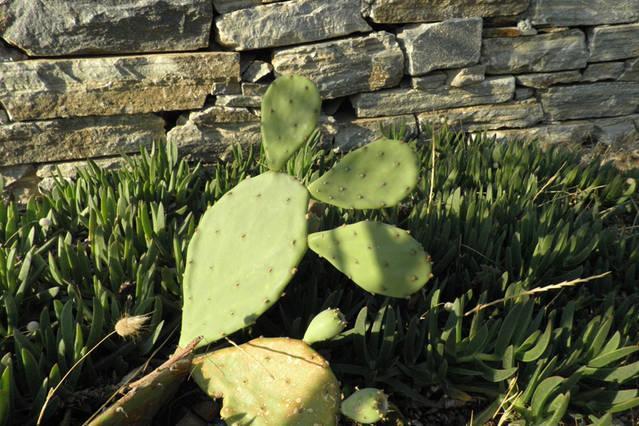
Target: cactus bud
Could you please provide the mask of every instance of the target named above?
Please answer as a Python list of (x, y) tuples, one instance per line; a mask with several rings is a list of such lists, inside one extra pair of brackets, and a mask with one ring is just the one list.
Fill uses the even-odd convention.
[(365, 424), (372, 424), (382, 420), (388, 412), (388, 398), (381, 390), (374, 388), (365, 388), (355, 392), (341, 403), (341, 411), (343, 415), (357, 422)]
[(329, 340), (333, 338), (343, 331), (347, 324), (343, 315), (339, 309), (326, 309), (315, 316), (312, 320), (307, 329), (303, 338), (303, 341), (310, 345), (314, 343)]

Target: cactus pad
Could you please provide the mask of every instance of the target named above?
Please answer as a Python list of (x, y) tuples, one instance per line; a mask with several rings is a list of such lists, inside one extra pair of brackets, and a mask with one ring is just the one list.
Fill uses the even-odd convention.
[(412, 192), (417, 184), (419, 171), (414, 151), (408, 144), (395, 140), (381, 139), (358, 149), (346, 155), (330, 170), (310, 185), (309, 190), (315, 199), (343, 208), (370, 209), (389, 207), (395, 205)]
[(196, 357), (193, 362), (194, 368), (192, 377), (201, 388), (214, 398), (224, 398), (221, 414), (228, 425), (277, 426), (335, 425), (340, 397), (339, 385), (326, 360), (302, 341), (285, 338), (258, 338), (240, 346), (223, 349)]
[(283, 168), (286, 162), (306, 141), (318, 125), (321, 105), (321, 100), (319, 92), (313, 82), (302, 76), (281, 76), (272, 83), (263, 97), (261, 109), (261, 118), (262, 140), (266, 154), (268, 165), (271, 170), (279, 171)]
[(198, 336), (203, 336), (200, 346), (216, 341), (251, 324), (279, 299), (285, 287), (293, 276), (307, 248), (307, 225), (305, 215), (308, 203), (308, 191), (293, 177), (280, 173), (268, 172), (253, 178), (247, 179), (226, 194), (205, 213), (189, 245), (183, 285), (184, 304), (180, 342), (181, 346)]
[(355, 224), (343, 226), (333, 230), (310, 234), (308, 238), (309, 247), (319, 255), (327, 260), (361, 287), (372, 293), (397, 298), (407, 297), (421, 289), (431, 276), (431, 263), (422, 246), (405, 231), (390, 225), (368, 221), (364, 221)]
[(381, 390), (373, 388), (366, 388), (357, 391), (341, 403), (341, 411), (343, 415), (359, 423), (368, 424), (372, 424), (380, 421), (384, 418), (388, 411), (388, 398)]

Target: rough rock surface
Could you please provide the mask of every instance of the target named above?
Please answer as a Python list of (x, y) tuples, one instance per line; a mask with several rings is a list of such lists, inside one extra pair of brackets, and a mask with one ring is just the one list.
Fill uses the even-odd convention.
[(336, 125), (337, 129), (334, 145), (344, 150), (351, 150), (379, 139), (382, 135), (380, 132), (380, 127), (397, 126), (404, 126), (408, 135), (416, 136), (418, 132), (416, 119), (413, 114), (398, 116), (358, 119), (342, 122), (338, 121)]
[(447, 84), (454, 87), (462, 87), (473, 84), (476, 84), (485, 80), (485, 73), (486, 69), (485, 65), (478, 65), (470, 67), (447, 71)]
[(256, 82), (271, 74), (273, 70), (273, 66), (269, 63), (264, 61), (258, 60), (253, 60), (242, 72), (242, 80), (248, 82)]
[(250, 145), (259, 143), (261, 139), (259, 116), (245, 108), (234, 108), (214, 106), (201, 111), (190, 113), (187, 120), (181, 119), (178, 123), (167, 135), (167, 141), (176, 143), (181, 151), (192, 158), (208, 161), (216, 160), (222, 154), (233, 144)]
[(443, 87), (428, 90), (410, 89), (393, 89), (369, 93), (362, 93), (351, 97), (351, 101), (358, 117), (373, 117), (393, 115), (399, 115), (457, 107), (506, 102), (513, 98), (515, 90), (515, 81), (514, 77), (489, 78), (481, 83), (463, 88)]
[(143, 115), (126, 115), (103, 117), (89, 117), (40, 121), (18, 122), (0, 125), (0, 165), (4, 165), (58, 161), (120, 154), (122, 152), (134, 152), (139, 150), (140, 146), (149, 146), (152, 142), (165, 139), (164, 120), (156, 115), (147, 114)]
[(382, 31), (363, 36), (302, 46), (288, 49), (277, 50), (274, 54), (272, 61), (277, 74), (296, 74), (306, 76), (316, 83), (324, 99), (350, 95), (355, 93), (373, 91), (399, 84), (403, 76), (404, 56), (393, 34)]
[(535, 100), (489, 105), (474, 106), (463, 108), (459, 108), (436, 112), (426, 112), (418, 115), (418, 120), (422, 129), (442, 121), (446, 121), (452, 129), (460, 129), (473, 132), (506, 128), (519, 128), (532, 126), (543, 121), (544, 114), (540, 104)]
[(368, 32), (372, 30), (365, 20), (361, 17), (359, 0), (300, 0), (291, 2), (276, 3), (239, 10), (219, 16), (215, 20), (215, 25), (217, 30), (215, 34), (216, 40), (222, 46), (240, 51), (283, 46), (315, 41), (342, 36), (358, 32)]
[(479, 61), (481, 50), (482, 18), (470, 18), (468, 19), (452, 19), (439, 23), (411, 25), (403, 27), (397, 34), (398, 41), (407, 55), (406, 70), (408, 74), (415, 76), (425, 74), (433, 70), (457, 68), (475, 64)]
[(634, 24), (594, 27), (589, 33), (590, 62), (609, 61), (636, 57), (639, 56), (639, 23)]
[(565, 71), (550, 73), (538, 73), (517, 75), (516, 78), (517, 83), (523, 86), (540, 89), (549, 87), (557, 84), (561, 84), (577, 82), (581, 80), (582, 76), (581, 71)]
[(562, 120), (586, 118), (611, 117), (625, 115), (634, 113), (639, 106), (639, 83), (625, 82), (604, 82), (585, 85), (576, 85), (552, 87), (541, 93), (541, 100), (544, 110), (552, 120)]
[(535, 94), (535, 90), (531, 88), (523, 87), (519, 87), (516, 89), (515, 96), (515, 100), (520, 101), (520, 100), (524, 100), (532, 98)]
[(283, 0), (213, 0), (213, 4), (217, 12), (221, 14), (228, 13), (237, 10), (257, 6), (259, 5), (277, 2)]
[(588, 54), (585, 41), (585, 36), (583, 32), (577, 29), (533, 36), (494, 38), (488, 38), (483, 41), (482, 61), (487, 67), (487, 73), (498, 74), (536, 72), (547, 72), (582, 68), (586, 66)]
[(437, 88), (443, 86), (447, 83), (448, 79), (448, 74), (440, 71), (432, 73), (422, 76), (411, 78), (411, 88), (425, 90)]
[(0, 40), (0, 62), (15, 61), (24, 60), (28, 58), (27, 56), (20, 51), (8, 45)]
[(261, 104), (262, 96), (233, 95), (224, 95), (216, 97), (215, 104), (216, 106), (237, 107), (241, 107), (260, 108)]
[(13, 120), (26, 120), (78, 116), (128, 114), (158, 111), (201, 108), (214, 83), (239, 79), (239, 55), (235, 53), (217, 52), (199, 52), (140, 56), (112, 57), (25, 61), (0, 63), (0, 100)]
[(634, 115), (623, 117), (587, 120), (568, 121), (557, 124), (546, 125), (522, 129), (512, 129), (492, 131), (487, 132), (489, 137), (495, 137), (497, 141), (509, 142), (518, 139), (533, 139), (543, 143), (562, 144), (593, 144), (598, 142), (610, 145), (621, 144), (635, 141), (639, 136), (639, 115)]
[(85, 53), (127, 53), (193, 50), (208, 46), (213, 10), (210, 0), (141, 0), (131, 1), (111, 0), (68, 0), (20, 1), (0, 2), (0, 36), (33, 56), (55, 56)]
[(639, 82), (639, 57), (625, 62), (625, 66), (624, 70), (619, 79), (623, 81), (632, 81)]
[(583, 71), (582, 82), (593, 82), (605, 80), (615, 80), (619, 78), (624, 71), (625, 67), (625, 62), (606, 62), (604, 63), (595, 63), (589, 64), (587, 68)]
[[(215, 161), (228, 151), (231, 146), (238, 144), (242, 146), (256, 145), (260, 143), (261, 139), (260, 119), (257, 113), (246, 108), (238, 108), (218, 106), (212, 106), (201, 111), (193, 112), (186, 116), (182, 116), (178, 121), (178, 125), (168, 132), (167, 141), (176, 143), (181, 152), (188, 158), (200, 161)], [(332, 117), (320, 117), (321, 143), (326, 143), (334, 137), (336, 130), (334, 126)]]
[(575, 26), (585, 26), (607, 24), (626, 23), (639, 20), (639, 0), (615, 0), (613, 4), (608, 0), (531, 0), (530, 14), (532, 23), (536, 25)]
[(241, 88), (241, 94), (245, 96), (263, 96), (266, 92), (268, 88), (268, 84), (252, 83), (242, 83)]
[(370, 17), (374, 22), (385, 23), (432, 22), (453, 18), (507, 16), (513, 16), (523, 12), (527, 9), (529, 0), (475, 0), (471, 1), (465, 0), (362, 0), (362, 8), (365, 15)]

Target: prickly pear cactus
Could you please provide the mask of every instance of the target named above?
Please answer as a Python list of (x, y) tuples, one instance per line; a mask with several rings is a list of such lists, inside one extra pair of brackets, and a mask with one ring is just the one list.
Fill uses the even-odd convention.
[(407, 297), (422, 288), (431, 276), (431, 264), (422, 246), (405, 231), (390, 225), (368, 221), (345, 226), (332, 230), (310, 234), (308, 238), (309, 248), (327, 260), (361, 287), (372, 293), (392, 297), (402, 298)]
[(341, 411), (343, 415), (359, 423), (368, 424), (372, 424), (381, 421), (386, 415), (388, 411), (388, 398), (381, 390), (373, 388), (365, 388), (357, 391), (341, 403)]
[(392, 206), (398, 203), (415, 189), (418, 179), (419, 171), (415, 154), (409, 145), (401, 141), (382, 139), (357, 149), (348, 154), (342, 159), (330, 170), (310, 185), (309, 190), (315, 199), (343, 208), (366, 209), (374, 209)]
[(319, 92), (315, 85), (307, 78), (299, 76), (281, 76), (272, 83), (263, 97), (261, 109), (261, 118), (262, 140), (266, 154), (268, 165), (271, 170), (278, 171), (282, 169), (287, 161), (305, 142), (316, 128), (318, 123), (321, 105), (321, 100)]
[(221, 414), (228, 425), (275, 426), (293, 426), (335, 425), (340, 397), (339, 385), (326, 360), (302, 341), (284, 338), (259, 338), (237, 347), (231, 347), (196, 357), (193, 362), (194, 367), (192, 376), (201, 388), (214, 398), (224, 398)]
[(315, 316), (309, 325), (302, 340), (311, 346), (314, 343), (332, 339), (343, 331), (347, 324), (344, 316), (339, 309), (326, 309)]
[(205, 213), (189, 245), (183, 285), (184, 301), (180, 347), (199, 336), (203, 336), (200, 346), (216, 341), (251, 324), (278, 300), (286, 286), (293, 276), (299, 263), (307, 250), (307, 226), (305, 216), (309, 197), (306, 188), (292, 177), (281, 173), (268, 172), (259, 176), (245, 180), (225, 195)]

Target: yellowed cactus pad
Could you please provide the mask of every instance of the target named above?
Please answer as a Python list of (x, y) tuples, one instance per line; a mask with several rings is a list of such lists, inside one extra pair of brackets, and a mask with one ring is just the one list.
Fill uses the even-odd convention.
[(259, 338), (237, 347), (231, 347), (202, 355), (194, 359), (192, 377), (202, 389), (214, 398), (224, 398), (221, 414), (228, 425), (274, 426), (325, 426), (336, 425), (340, 398), (339, 385), (326, 360), (305, 343), (299, 340), (284, 338)]

